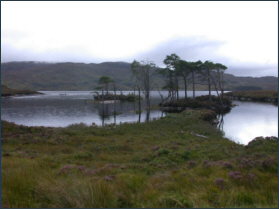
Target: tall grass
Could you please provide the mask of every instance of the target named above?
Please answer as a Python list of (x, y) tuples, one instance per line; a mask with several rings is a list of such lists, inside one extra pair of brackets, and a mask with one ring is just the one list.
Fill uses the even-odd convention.
[[(175, 115), (169, 114), (164, 118), (140, 124), (122, 124), (117, 126), (109, 125), (103, 127), (87, 126), (80, 124), (73, 125), (67, 128), (31, 128), (2, 121), (1, 134), (2, 138), (1, 145), (1, 199), (2, 207), (37, 207), (80, 208), (117, 207), (132, 208), (147, 207), (151, 208), (156, 207), (272, 207), (278, 207), (278, 138), (258, 138), (252, 141), (246, 146), (237, 144), (223, 137), (221, 132), (207, 122), (185, 114)], [(200, 134), (208, 138), (199, 137)]]

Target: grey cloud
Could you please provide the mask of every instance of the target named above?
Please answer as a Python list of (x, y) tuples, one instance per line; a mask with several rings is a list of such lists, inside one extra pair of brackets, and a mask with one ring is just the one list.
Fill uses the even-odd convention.
[(228, 68), (227, 72), (236, 76), (250, 76), (254, 77), (269, 76), (274, 76), (278, 77), (278, 64), (266, 64), (244, 63), (237, 63), (226, 57), (217, 54), (218, 49), (223, 43), (218, 41), (210, 40), (200, 37), (192, 37), (188, 38), (175, 38), (161, 43), (147, 51), (143, 52), (120, 59), (107, 59), (95, 57), (87, 54), (85, 49), (78, 47), (73, 47), (62, 50), (51, 50), (40, 53), (25, 49), (17, 49), (6, 43), (1, 43), (1, 63), (13, 61), (33, 61), (56, 62), (73, 62), (94, 63), (98, 63), (108, 61), (120, 61), (131, 62), (135, 59), (139, 61), (142, 60), (147, 60), (153, 61), (160, 67), (164, 67), (163, 61), (167, 55), (174, 53), (178, 55), (181, 59), (189, 61), (195, 61), (199, 60), (203, 61), (210, 60), (216, 63), (218, 62), (227, 66)]
[(2, 42), (1, 47), (1, 63), (13, 61), (36, 61), (41, 62), (39, 61), (50, 62), (73, 62), (94, 63), (98, 63), (103, 62), (108, 60), (106, 60), (101, 58), (97, 58), (84, 53), (82, 49), (78, 48), (70, 48), (62, 50), (51, 50), (44, 52), (36, 52), (26, 49), (18, 49), (8, 44)]
[[(236, 76), (250, 76), (255, 77), (270, 76), (274, 76), (278, 77), (278, 64), (266, 64), (244, 63), (237, 63), (231, 60), (230, 58), (217, 54), (218, 48), (225, 43), (217, 41), (210, 40), (200, 37), (191, 37), (189, 38), (177, 38), (169, 40), (160, 44), (148, 51), (144, 52), (134, 55), (133, 59), (140, 60), (147, 60), (154, 61), (157, 66), (161, 67), (165, 67), (163, 61), (167, 55), (174, 53), (178, 55), (181, 59), (189, 61), (196, 61), (200, 60), (203, 61), (210, 60), (216, 63), (222, 63), (228, 67), (227, 73), (232, 74)], [(131, 61), (132, 59), (128, 60)]]
[(227, 73), (232, 74), (236, 76), (249, 76), (254, 77), (273, 76), (278, 77), (278, 65), (272, 64), (245, 64), (241, 65), (235, 64), (232, 63), (228, 68)]
[(188, 38), (175, 38), (162, 43), (158, 45), (152, 49), (146, 52), (140, 53), (134, 56), (136, 60), (142, 60), (149, 59), (155, 62), (158, 66), (162, 67), (164, 66), (163, 61), (167, 55), (174, 53), (178, 55), (181, 59), (189, 61), (193, 61), (202, 60), (200, 61), (211, 60), (216, 62), (217, 58), (221, 61), (220, 57), (217, 57), (214, 52), (223, 44), (222, 42), (205, 40), (204, 38), (198, 37), (192, 37)]

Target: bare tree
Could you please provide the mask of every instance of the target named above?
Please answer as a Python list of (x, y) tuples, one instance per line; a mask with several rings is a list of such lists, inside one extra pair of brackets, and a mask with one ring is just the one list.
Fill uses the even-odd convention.
[(222, 98), (219, 93), (220, 90), (223, 95), (223, 73), (227, 68), (227, 67), (219, 63), (216, 64), (210, 61), (205, 61), (204, 63), (199, 66), (201, 66), (201, 70), (200, 72), (202, 76), (201, 79), (203, 81), (208, 85), (209, 97), (209, 101), (212, 102), (211, 95), (211, 85), (213, 85), (222, 106), (224, 106), (223, 103)]
[[(219, 99), (222, 106), (224, 106), (222, 99), (223, 91), (223, 73), (227, 68), (227, 67), (219, 63), (213, 64), (213, 68), (211, 74), (210, 74), (212, 82), (214, 86), (217, 93), (217, 95)], [(221, 95), (220, 96), (219, 91), (221, 91)]]
[(209, 95), (209, 99), (210, 103), (212, 103), (211, 92), (211, 87), (213, 83), (213, 79), (212, 72), (215, 67), (214, 63), (210, 61), (206, 61), (202, 64), (201, 65), (201, 72), (200, 70), (201, 77), (200, 77), (202, 82), (204, 82), (208, 87)]
[(161, 98), (161, 102), (158, 104), (161, 105), (170, 98), (171, 95), (169, 91), (169, 93), (167, 97), (165, 99), (161, 93), (157, 84), (155, 84), (158, 92)]
[(157, 72), (157, 74), (162, 76), (164, 81), (165, 81), (165, 86), (163, 88), (164, 90), (168, 90), (168, 94), (169, 94), (168, 98), (170, 97), (173, 102), (175, 99), (175, 86), (174, 81), (175, 83), (174, 78), (174, 70), (170, 70), (169, 68), (165, 68), (163, 69), (157, 69), (156, 74)]
[(216, 63), (215, 65), (218, 76), (218, 83), (221, 93), (221, 95), (223, 95), (224, 89), (224, 80), (223, 76), (224, 72), (227, 68), (228, 67), (219, 63)]
[(153, 83), (154, 77), (152, 71), (151, 73), (151, 69), (156, 67), (156, 65), (151, 61), (143, 61), (137, 62), (139, 61), (134, 60), (132, 64), (131, 63), (131, 68), (135, 79), (140, 90), (140, 86), (141, 87), (147, 103), (147, 111), (150, 111), (150, 93)]
[(150, 107), (150, 92), (153, 81), (153, 77), (151, 74), (150, 69), (155, 66), (156, 65), (152, 62), (146, 61), (137, 62), (135, 59), (134, 61), (131, 65), (131, 68), (136, 79), (135, 79), (139, 90), (141, 88), (145, 97), (147, 104), (147, 108), (149, 111)]
[(112, 83), (112, 87), (114, 92), (114, 122), (116, 125), (116, 85), (115, 80), (112, 80), (111, 83)]
[[(141, 91), (140, 78), (139, 74), (134, 73), (133, 72), (132, 77), (134, 88), (134, 93), (135, 95), (135, 91), (136, 87), (138, 91), (138, 95), (139, 109), (139, 113), (141, 113)], [(139, 120), (140, 122), (140, 117)]]

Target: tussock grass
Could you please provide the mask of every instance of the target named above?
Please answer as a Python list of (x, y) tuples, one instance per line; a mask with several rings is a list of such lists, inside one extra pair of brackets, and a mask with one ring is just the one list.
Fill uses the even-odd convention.
[(139, 123), (115, 125), (108, 125), (101, 127), (77, 124), (64, 128), (25, 127), (2, 121), (1, 128), (1, 202), (3, 207), (16, 207), (97, 208), (101, 207), (120, 208), (133, 208), (146, 207), (150, 208), (183, 207), (278, 207), (278, 139), (273, 137), (265, 138), (256, 138), (246, 146), (234, 143), (223, 137), (221, 132), (207, 122), (192, 116), (196, 115), (203, 119), (203, 111), (194, 113), (170, 114), (163, 118), (144, 123)]

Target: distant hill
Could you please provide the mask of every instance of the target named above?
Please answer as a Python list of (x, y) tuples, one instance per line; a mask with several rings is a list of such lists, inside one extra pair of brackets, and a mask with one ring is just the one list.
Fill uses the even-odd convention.
[(225, 88), (227, 90), (240, 91), (259, 90), (278, 90), (278, 77), (270, 76), (261, 77), (257, 78), (253, 77), (239, 77), (229, 74), (224, 74)]
[(47, 63), (25, 62), (10, 62), (1, 64), (1, 83), (11, 88), (41, 90), (93, 90), (97, 86), (98, 78), (104, 75), (113, 77), (123, 90), (127, 89), (131, 85), (130, 78), (130, 64), (122, 62), (113, 63), (107, 62), (99, 64), (69, 63), (71, 62), (63, 63)]
[[(34, 62), (9, 62), (7, 63), (1, 63), (1, 84), (5, 85), (11, 88), (20, 89), (30, 89), (38, 91), (43, 90), (93, 90), (97, 85), (98, 79), (102, 76), (108, 76), (113, 78), (118, 85), (118, 90), (132, 90), (132, 85), (130, 63), (122, 62), (105, 62), (98, 64), (91, 63), (89, 64), (65, 62), (67, 63), (56, 63)], [(278, 89), (278, 78), (270, 76), (258, 78), (248, 77), (237, 77), (226, 73), (224, 76), (226, 90), (274, 90)], [(163, 81), (159, 76), (155, 77), (155, 82), (160, 88), (164, 85)], [(197, 90), (206, 90), (206, 86), (197, 85)], [(191, 90), (191, 85), (189, 85), (188, 90)]]

